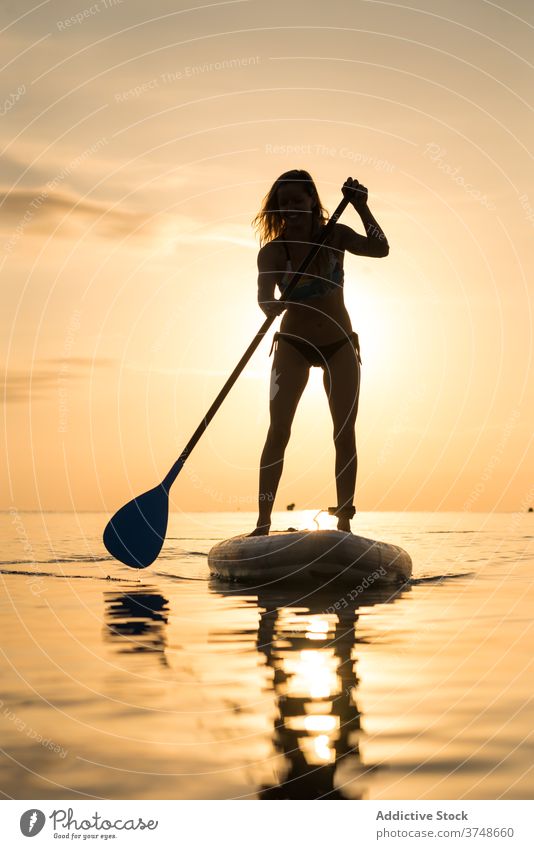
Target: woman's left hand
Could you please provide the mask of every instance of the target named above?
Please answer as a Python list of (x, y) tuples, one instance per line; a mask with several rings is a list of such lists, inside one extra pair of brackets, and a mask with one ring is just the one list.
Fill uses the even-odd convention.
[(356, 179), (349, 177), (343, 185), (342, 190), (343, 196), (348, 199), (357, 210), (363, 209), (367, 205), (368, 197), (368, 189)]

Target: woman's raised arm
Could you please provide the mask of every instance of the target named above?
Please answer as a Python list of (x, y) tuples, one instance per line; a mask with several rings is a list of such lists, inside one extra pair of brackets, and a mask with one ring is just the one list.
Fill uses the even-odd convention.
[(366, 232), (366, 236), (357, 233), (348, 226), (341, 224), (337, 224), (336, 229), (340, 242), (340, 247), (348, 252), (359, 255), (377, 257), (386, 257), (390, 251), (387, 239), (382, 229), (372, 214), (368, 206), (368, 189), (353, 178), (348, 178), (342, 188), (343, 195), (349, 198), (352, 205), (359, 214)]

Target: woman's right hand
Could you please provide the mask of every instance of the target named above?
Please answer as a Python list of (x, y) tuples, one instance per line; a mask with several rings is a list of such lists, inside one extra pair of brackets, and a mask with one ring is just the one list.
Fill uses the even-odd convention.
[(269, 318), (275, 317), (279, 315), (287, 308), (287, 304), (278, 300), (271, 300), (267, 301), (258, 301), (260, 307), (266, 316)]
[(342, 186), (342, 192), (344, 197), (349, 200), (357, 211), (359, 211), (367, 206), (368, 198), (368, 189), (356, 179), (349, 177)]

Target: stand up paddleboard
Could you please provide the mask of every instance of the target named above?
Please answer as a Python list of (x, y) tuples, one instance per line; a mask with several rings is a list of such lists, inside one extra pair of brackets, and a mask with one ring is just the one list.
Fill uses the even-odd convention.
[(412, 563), (409, 554), (398, 546), (373, 540), (336, 530), (320, 530), (293, 532), (274, 532), (266, 536), (255, 536), (241, 535), (220, 542), (211, 549), (207, 557), (211, 575), (232, 581), (264, 584), (270, 582), (298, 583), (311, 582), (357, 587), (364, 581), (370, 586), (375, 583), (403, 584), (412, 574)]

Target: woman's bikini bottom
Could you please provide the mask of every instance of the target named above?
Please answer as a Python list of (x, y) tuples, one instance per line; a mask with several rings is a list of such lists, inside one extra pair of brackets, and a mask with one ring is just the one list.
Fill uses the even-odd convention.
[(357, 355), (359, 363), (361, 364), (359, 341), (357, 333), (353, 332), (349, 335), (345, 335), (340, 339), (328, 344), (319, 346), (311, 343), (305, 340), (290, 334), (278, 332), (274, 334), (270, 355), (277, 347), (278, 341), (281, 339), (291, 344), (307, 361), (310, 367), (325, 367), (333, 355), (344, 345), (350, 341), (352, 344)]

